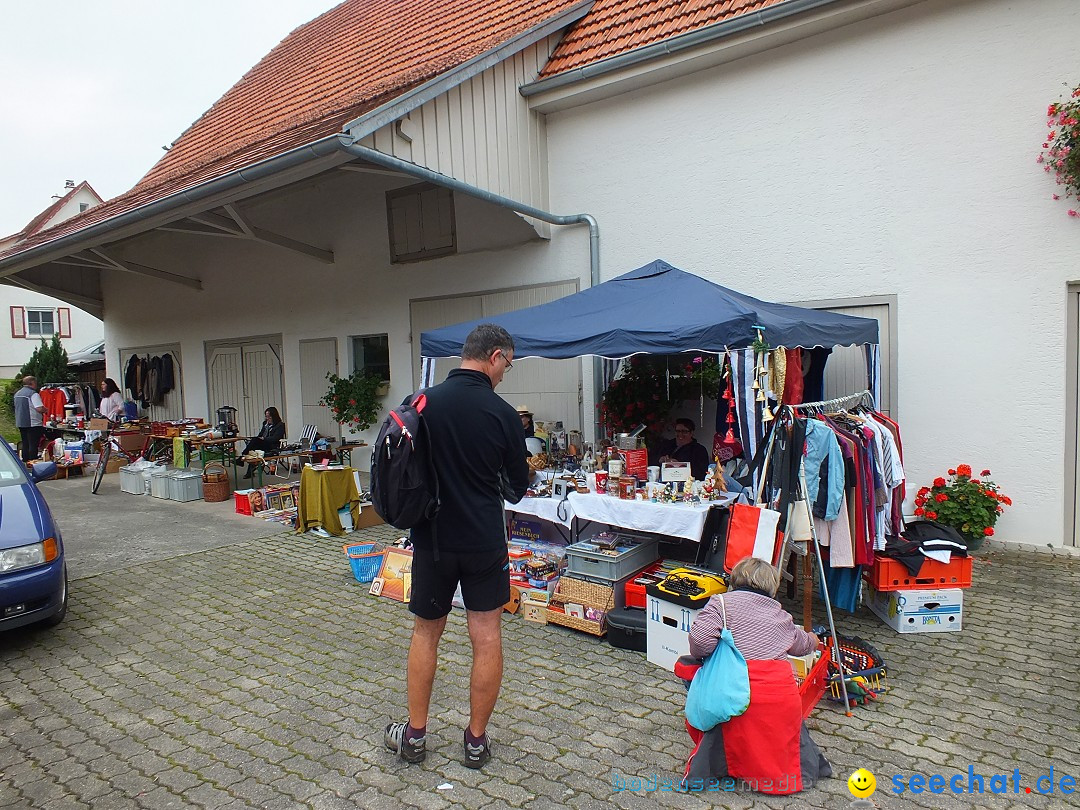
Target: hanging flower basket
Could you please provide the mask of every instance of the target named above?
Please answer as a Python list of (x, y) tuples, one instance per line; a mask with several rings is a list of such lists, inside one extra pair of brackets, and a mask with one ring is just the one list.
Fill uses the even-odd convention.
[[(1053, 175), (1064, 194), (1054, 194), (1053, 199), (1068, 198), (1080, 198), (1080, 85), (1071, 90), (1068, 98), (1050, 104), (1047, 110), (1047, 126), (1049, 130), (1037, 159), (1046, 173)], [(1070, 208), (1067, 213), (1071, 217), (1080, 217), (1080, 211)]]

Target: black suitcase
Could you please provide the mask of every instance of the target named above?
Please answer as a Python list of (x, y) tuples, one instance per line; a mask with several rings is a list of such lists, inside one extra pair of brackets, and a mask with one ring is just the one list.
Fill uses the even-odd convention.
[(612, 647), (636, 651), (643, 653), (647, 652), (646, 631), (646, 611), (638, 608), (628, 608), (624, 607), (610, 611), (607, 616), (608, 622), (607, 638)]

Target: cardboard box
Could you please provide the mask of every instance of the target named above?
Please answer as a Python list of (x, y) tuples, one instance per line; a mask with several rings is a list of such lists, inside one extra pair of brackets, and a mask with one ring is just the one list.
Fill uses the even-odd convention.
[(890, 591), (884, 592), (866, 587), (866, 605), (886, 624), (899, 633), (917, 633), (956, 632), (962, 629), (963, 590), (958, 588), (945, 589)]
[(646, 648), (647, 660), (671, 672), (677, 660), (680, 656), (689, 654), (689, 633), (691, 625), (702, 609), (693, 609), (680, 606), (648, 594), (646, 598)]
[(93, 418), (88, 421), (86, 427), (90, 430), (104, 431), (109, 429), (109, 420), (104, 418)]
[(144, 446), (146, 437), (141, 432), (132, 432), (114, 432), (112, 435), (119, 443), (124, 450), (129, 453), (136, 453), (141, 452)]
[(380, 517), (371, 504), (362, 504), (358, 521), (355, 524), (354, 529), (362, 529), (385, 524), (384, 520)]
[(106, 466), (105, 473), (108, 474), (119, 472), (120, 468), (127, 465), (127, 459), (119, 456), (110, 456), (109, 460)]

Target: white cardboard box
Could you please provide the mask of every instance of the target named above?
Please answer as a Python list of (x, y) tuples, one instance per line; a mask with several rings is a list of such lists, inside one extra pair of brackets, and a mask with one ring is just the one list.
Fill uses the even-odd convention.
[(866, 605), (886, 624), (899, 633), (927, 633), (960, 631), (962, 627), (963, 590), (958, 588), (908, 590), (881, 592), (867, 586), (866, 593)]
[(647, 660), (669, 671), (673, 671), (675, 663), (680, 656), (689, 654), (689, 631), (691, 626), (701, 609), (694, 609), (683, 607), (651, 595), (647, 595), (646, 615), (646, 628)]

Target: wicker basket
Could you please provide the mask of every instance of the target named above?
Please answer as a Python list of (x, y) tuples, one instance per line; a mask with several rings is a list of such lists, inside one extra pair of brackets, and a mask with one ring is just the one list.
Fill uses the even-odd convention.
[[(612, 586), (606, 586), (588, 582), (564, 575), (560, 580), (555, 592), (551, 597), (550, 606), (545, 612), (548, 623), (560, 625), (599, 636), (607, 633), (607, 615), (614, 607), (614, 591)], [(564, 608), (567, 603), (579, 604), (584, 608), (592, 608), (604, 611), (599, 621), (567, 615)]]
[(204, 468), (202, 476), (203, 484), (203, 499), (207, 502), (220, 502), (228, 500), (231, 495), (231, 490), (226, 469), (223, 465), (217, 462), (211, 462)]

